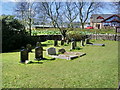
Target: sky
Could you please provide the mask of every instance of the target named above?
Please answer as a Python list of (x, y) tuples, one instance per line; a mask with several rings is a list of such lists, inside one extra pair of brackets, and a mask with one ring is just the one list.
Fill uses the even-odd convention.
[[(7, 15), (13, 15), (14, 14), (14, 10), (16, 6), (16, 2), (13, 2), (14, 1), (16, 0), (7, 0), (5, 1), (0, 1), (0, 15), (4, 14)], [(103, 10), (102, 13), (103, 14), (112, 14), (112, 10), (106, 9), (107, 10)], [(11, 1), (12, 1), (12, 2), (11, 2)]]

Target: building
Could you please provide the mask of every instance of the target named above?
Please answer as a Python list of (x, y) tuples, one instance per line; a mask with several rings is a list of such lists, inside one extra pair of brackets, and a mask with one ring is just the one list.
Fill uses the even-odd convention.
[(91, 14), (90, 21), (90, 25), (94, 27), (94, 29), (98, 29), (107, 28), (112, 29), (118, 26), (120, 26), (120, 14), (93, 14), (92, 16)]

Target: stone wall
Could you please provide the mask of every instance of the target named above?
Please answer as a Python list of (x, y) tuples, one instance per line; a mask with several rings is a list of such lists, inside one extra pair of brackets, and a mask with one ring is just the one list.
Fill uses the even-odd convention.
[(120, 41), (120, 35), (118, 34), (93, 34), (91, 35), (87, 35), (91, 38), (89, 39), (94, 39), (105, 40), (109, 40), (116, 41)]
[[(116, 41), (120, 41), (120, 34), (90, 34), (92, 35), (87, 35), (90, 39), (94, 39), (103, 40), (109, 40)], [(41, 35), (37, 36), (33, 36), (33, 37), (37, 37), (40, 41), (53, 40), (62, 40), (62, 35)]]

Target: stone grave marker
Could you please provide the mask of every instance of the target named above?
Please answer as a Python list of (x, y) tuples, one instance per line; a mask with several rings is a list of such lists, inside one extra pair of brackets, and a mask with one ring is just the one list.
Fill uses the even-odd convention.
[(59, 49), (58, 52), (59, 54), (63, 54), (67, 51), (64, 49)]
[(31, 44), (27, 44), (26, 47), (28, 51), (28, 52), (32, 52), (32, 45)]
[(58, 41), (56, 40), (54, 40), (54, 46), (58, 46)]
[(71, 43), (71, 50), (74, 49), (75, 49), (75, 42), (73, 40)]
[(28, 50), (22, 47), (22, 49), (20, 53), (20, 59), (21, 61), (19, 62), (24, 63), (25, 63), (26, 60), (28, 60)]
[(47, 54), (50, 55), (56, 55), (56, 49), (53, 47), (47, 49)]
[(64, 40), (61, 40), (61, 45), (64, 45)]
[(37, 47), (41, 46), (41, 42), (37, 42), (36, 44), (36, 48)]
[(81, 46), (85, 46), (84, 45), (85, 40), (81, 40)]
[(43, 48), (41, 47), (36, 47), (35, 50), (35, 58), (36, 60), (40, 60), (43, 59)]

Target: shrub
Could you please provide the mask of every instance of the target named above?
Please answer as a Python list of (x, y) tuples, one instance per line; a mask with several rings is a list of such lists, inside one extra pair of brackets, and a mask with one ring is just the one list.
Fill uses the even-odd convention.
[(71, 40), (72, 38), (76, 40), (82, 40), (85, 36), (85, 34), (84, 34), (79, 31), (70, 31), (68, 32), (67, 33), (67, 39)]
[(2, 16), (2, 52), (6, 52), (11, 51), (16, 49), (20, 49), (22, 46), (26, 46), (26, 44), (29, 44), (27, 43), (34, 45), (36, 43), (36, 39), (32, 37), (28, 36), (29, 35), (25, 32), (25, 28), (24, 25), (20, 24), (22, 23), (16, 19), (12, 16)]

